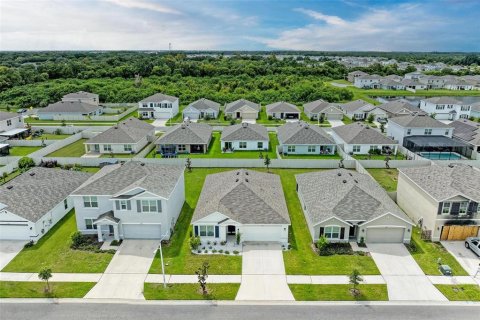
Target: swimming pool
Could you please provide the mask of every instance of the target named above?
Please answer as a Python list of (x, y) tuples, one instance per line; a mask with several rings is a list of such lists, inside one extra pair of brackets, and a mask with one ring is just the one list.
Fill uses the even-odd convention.
[(432, 160), (458, 160), (463, 158), (460, 154), (453, 152), (422, 152), (418, 153), (424, 158)]

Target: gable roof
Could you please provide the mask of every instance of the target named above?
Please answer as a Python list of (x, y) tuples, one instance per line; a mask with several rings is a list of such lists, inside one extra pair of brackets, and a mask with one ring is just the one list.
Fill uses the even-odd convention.
[(182, 176), (184, 170), (183, 166), (168, 165), (149, 163), (142, 163), (139, 161), (129, 161), (123, 164), (118, 164), (105, 166), (97, 173), (72, 193), (72, 195), (103, 195), (114, 196), (131, 190), (135, 188), (140, 188), (157, 195), (168, 199), (171, 193)]
[(341, 104), (340, 106), (344, 112), (348, 113), (352, 113), (361, 108), (366, 107), (367, 107), (367, 110), (372, 110), (376, 107), (371, 104), (361, 99), (357, 99), (359, 100), (352, 101), (344, 104)]
[(480, 145), (480, 123), (465, 119), (457, 119), (449, 124), (454, 128), (453, 133), (453, 137), (461, 140), (466, 141), (471, 144), (476, 146)]
[(457, 164), (449, 166), (434, 165), (427, 167), (401, 168), (397, 169), (438, 202), (454, 197), (458, 195), (463, 195), (477, 202), (480, 202), (480, 170), (467, 165)]
[(305, 213), (313, 224), (317, 224), (332, 217), (337, 217), (344, 221), (354, 221), (352, 220), (368, 221), (383, 215), (387, 213), (391, 213), (407, 221), (411, 220), (403, 213), (380, 185), (373, 180), (370, 176), (353, 171), (344, 169), (334, 169), (336, 170), (318, 171), (295, 175), (298, 186), (298, 192), (301, 196), (307, 208)]
[(203, 98), (198, 100), (197, 100), (188, 105), (187, 108), (190, 107), (194, 108), (198, 110), (204, 110), (211, 109), (216, 111), (217, 112), (218, 112), (220, 108), (220, 104), (216, 102), (212, 101), (208, 99)]
[(38, 113), (83, 113), (81, 114), (87, 113), (91, 113), (103, 107), (96, 105), (83, 102), (79, 101), (61, 101), (48, 105), (47, 107), (38, 109)]
[(7, 205), (7, 210), (15, 214), (32, 222), (36, 222), (48, 212), (65, 199), (73, 191), (93, 175), (90, 173), (50, 168), (35, 167), (18, 176), (0, 187), (0, 203)]
[(403, 127), (414, 128), (449, 128), (450, 126), (439, 121), (425, 114), (410, 114), (412, 115), (407, 115), (396, 117), (389, 119), (389, 122), (393, 122)]
[(176, 97), (168, 95), (161, 93), (156, 93), (156, 94), (149, 96), (141, 100), (140, 102), (160, 102), (165, 101), (174, 102), (179, 99)]
[(6, 112), (0, 111), (0, 121), (8, 120), (19, 116), (18, 114), (12, 113), (10, 112)]
[(247, 106), (251, 108), (252, 108), (258, 112), (260, 112), (261, 108), (260, 104), (255, 103), (247, 100), (245, 99), (241, 99), (237, 100), (227, 104), (225, 107), (225, 112), (234, 112), (239, 109), (246, 105)]
[(227, 216), (233, 220), (243, 224), (291, 224), (279, 175), (250, 170), (240, 169), (214, 174), (207, 175), (192, 219), (193, 222), (203, 218), (215, 212), (219, 212)]
[(184, 122), (186, 123), (179, 124), (175, 126), (162, 136), (154, 143), (158, 145), (169, 144), (206, 144), (210, 141), (212, 134), (212, 127), (206, 124), (189, 122)]
[(423, 101), (434, 104), (451, 104), (460, 105), (463, 103), (455, 98), (442, 96), (440, 97), (434, 97), (426, 99), (423, 99)]
[(131, 117), (123, 121), (103, 132), (88, 140), (86, 143), (136, 143), (145, 137), (154, 130), (155, 127), (145, 122), (133, 117)]
[(396, 114), (401, 112), (401, 111), (405, 110), (411, 113), (415, 112), (423, 114), (427, 114), (424, 111), (419, 108), (412, 105), (406, 101), (402, 99), (398, 99), (400, 100), (395, 100), (387, 102), (378, 106), (381, 109), (392, 114)]
[(223, 129), (221, 136), (221, 141), (240, 141), (238, 140), (247, 141), (260, 141), (269, 140), (269, 135), (267, 130), (264, 126), (256, 124), (246, 123), (239, 124), (228, 126)]
[(320, 113), (324, 111), (325, 109), (329, 108), (333, 108), (338, 109), (339, 113), (343, 113), (341, 109), (336, 105), (325, 101), (321, 99), (320, 99), (304, 104), (304, 112), (307, 113)]
[(350, 144), (397, 144), (398, 142), (387, 137), (381, 133), (367, 125), (358, 122), (350, 124), (332, 128), (332, 129), (345, 143)]
[(99, 95), (97, 94), (92, 93), (83, 91), (79, 91), (77, 92), (65, 94), (62, 98), (69, 99), (81, 99), (94, 98), (98, 98)]
[(277, 134), (279, 142), (286, 145), (297, 144), (322, 145), (329, 144), (335, 144), (335, 143), (325, 130), (317, 126), (306, 123), (302, 121), (297, 122), (290, 122), (283, 125), (277, 129)]
[(300, 113), (300, 111), (298, 107), (290, 103), (284, 102), (285, 101), (281, 101), (279, 102), (273, 103), (266, 106), (266, 111), (270, 113), (271, 112), (287, 112)]

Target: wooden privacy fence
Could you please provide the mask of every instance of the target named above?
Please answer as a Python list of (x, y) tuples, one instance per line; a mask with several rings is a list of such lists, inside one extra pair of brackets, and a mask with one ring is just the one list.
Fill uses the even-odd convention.
[(447, 241), (454, 240), (464, 240), (468, 237), (477, 237), (480, 226), (473, 226), (467, 225), (463, 226), (453, 225), (447, 226), (449, 225), (445, 225), (442, 229), (441, 238), (442, 241), (449, 240)]

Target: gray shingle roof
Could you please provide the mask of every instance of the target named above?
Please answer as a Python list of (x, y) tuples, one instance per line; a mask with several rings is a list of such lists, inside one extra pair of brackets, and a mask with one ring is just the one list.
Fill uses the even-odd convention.
[(2, 121), (10, 119), (17, 117), (18, 117), (18, 115), (14, 113), (8, 112), (4, 112), (0, 111), (0, 121)]
[(303, 144), (314, 145), (331, 145), (335, 143), (325, 130), (317, 126), (306, 123), (302, 121), (297, 122), (293, 122), (287, 123), (283, 125), (277, 129), (277, 133), (280, 144), (293, 145)]
[(434, 104), (452, 104), (461, 105), (462, 103), (462, 102), (454, 98), (442, 96), (443, 97), (434, 97), (426, 99), (423, 100), (425, 101)]
[(206, 124), (189, 122), (186, 122), (175, 126), (169, 131), (162, 136), (155, 142), (157, 145), (170, 144), (208, 144), (211, 138), (212, 134), (212, 127)]
[(48, 212), (61, 202), (73, 191), (93, 175), (89, 173), (49, 168), (35, 167), (13, 179), (0, 187), (0, 203), (7, 205), (7, 210), (32, 222), (36, 222)]
[(91, 104), (79, 101), (61, 101), (51, 104), (44, 108), (40, 108), (37, 113), (80, 113), (84, 114), (86, 113), (90, 113), (102, 108), (101, 106)]
[(241, 99), (237, 100), (227, 104), (225, 107), (225, 112), (234, 112), (239, 109), (246, 105), (254, 109), (259, 112), (260, 112), (261, 108), (260, 104), (255, 103), (247, 100), (245, 99)]
[(63, 96), (63, 98), (72, 99), (77, 99), (94, 98), (98, 98), (98, 94), (82, 91), (77, 91), (79, 92), (70, 93)]
[(320, 113), (322, 112), (326, 109), (331, 107), (335, 108), (341, 113), (342, 111), (337, 105), (327, 102), (321, 99), (320, 99), (304, 104), (304, 112), (307, 113)]
[(114, 196), (135, 188), (141, 188), (157, 195), (168, 199), (175, 186), (181, 177), (184, 170), (183, 166), (166, 165), (149, 163), (142, 164), (140, 161), (128, 161), (122, 165), (120, 164), (105, 166), (89, 180), (72, 193), (72, 195), (103, 195)]
[(402, 212), (388, 195), (383, 188), (378, 185), (370, 176), (353, 171), (342, 169), (312, 172), (301, 174), (295, 176), (298, 186), (298, 193), (302, 195), (303, 200), (307, 208), (306, 212), (309, 216), (310, 220), (314, 225), (332, 217), (337, 217), (345, 221), (359, 220), (368, 221), (387, 213), (391, 213), (405, 220), (410, 221), (406, 215)]
[(452, 122), (449, 124), (454, 128), (453, 133), (453, 137), (461, 140), (466, 141), (473, 145), (477, 146), (480, 145), (480, 123), (472, 121), (465, 119), (460, 119)]
[(168, 95), (161, 93), (157, 93), (153, 95), (152, 95), (141, 100), (140, 102), (156, 102), (167, 101), (174, 102), (179, 99), (176, 97)]
[(284, 102), (285, 101), (281, 101), (279, 102), (273, 103), (266, 106), (266, 110), (268, 113), (275, 112), (288, 112), (293, 113), (297, 112), (300, 113), (300, 111), (298, 107), (290, 103)]
[(269, 140), (268, 130), (262, 125), (246, 123), (239, 124), (228, 126), (223, 129), (221, 136), (221, 141), (262, 141)]
[(397, 144), (398, 142), (387, 137), (381, 133), (367, 125), (357, 122), (351, 124), (337, 127), (331, 129), (346, 143), (349, 144)]
[(410, 115), (406, 115), (389, 119), (389, 122), (393, 122), (403, 127), (410, 128), (449, 128), (450, 126), (430, 117), (425, 114), (414, 114)]
[(361, 99), (357, 99), (359, 100), (352, 101), (344, 104), (341, 104), (340, 107), (347, 113), (352, 113), (361, 108), (365, 106), (369, 107), (366, 109), (369, 110), (373, 110), (375, 107), (371, 104)]
[(193, 215), (192, 221), (194, 222), (215, 212), (219, 212), (238, 222), (245, 224), (290, 224), (290, 220), (281, 182), (279, 176), (275, 174), (263, 173), (251, 170), (240, 169), (220, 173), (207, 175), (202, 191)]
[(480, 170), (466, 165), (457, 164), (452, 167), (446, 166), (435, 165), (427, 167), (403, 168), (398, 170), (415, 183), (437, 201), (442, 201), (461, 194), (477, 202), (480, 202)]
[(145, 122), (133, 117), (132, 117), (123, 121), (103, 132), (88, 140), (86, 143), (136, 143), (145, 137), (150, 133), (153, 133), (155, 127)]
[(192, 107), (198, 110), (204, 110), (211, 109), (216, 111), (217, 112), (218, 112), (220, 108), (220, 104), (216, 102), (203, 98), (198, 100), (197, 100), (188, 105), (187, 107)]
[(402, 99), (398, 99), (400, 100), (393, 100), (378, 106), (378, 108), (379, 108), (389, 113), (394, 115), (399, 113), (404, 110), (405, 110), (411, 113), (416, 112), (422, 114), (426, 114), (424, 111), (419, 108), (412, 105), (406, 101)]

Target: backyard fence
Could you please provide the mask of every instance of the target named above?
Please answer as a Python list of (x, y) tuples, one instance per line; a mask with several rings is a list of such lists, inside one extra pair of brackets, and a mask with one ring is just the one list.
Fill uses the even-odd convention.
[(8, 140), (8, 144), (12, 147), (40, 147), (46, 145), (50, 145), (60, 140), (46, 139), (42, 142), (41, 138), (40, 140)]
[(54, 143), (43, 148), (30, 154), (29, 157), (34, 158), (39, 158), (44, 157), (49, 154), (60, 149), (77, 141), (81, 139), (82, 137), (82, 132), (75, 134), (65, 139), (55, 141)]
[[(117, 122), (124, 117), (138, 109), (138, 106), (132, 106), (123, 112), (119, 114), (113, 115), (102, 115), (94, 116), (72, 115), (54, 115), (53, 118), (54, 121), (93, 121), (91, 122), (100, 121), (108, 121)], [(107, 110), (113, 110), (115, 113), (115, 109), (108, 108)]]

